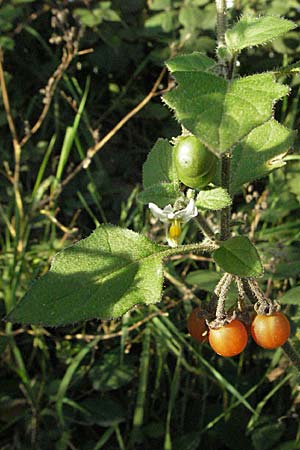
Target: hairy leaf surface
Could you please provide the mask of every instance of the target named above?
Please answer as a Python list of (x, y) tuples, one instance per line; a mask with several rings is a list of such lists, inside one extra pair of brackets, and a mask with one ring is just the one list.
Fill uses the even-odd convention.
[(162, 208), (168, 204), (174, 204), (176, 200), (180, 197), (181, 194), (179, 188), (179, 184), (175, 185), (171, 183), (160, 183), (149, 187), (145, 189), (145, 190), (138, 194), (137, 199), (142, 203), (147, 204), (151, 202), (156, 204)]
[(254, 130), (240, 143), (235, 148), (233, 154), (232, 163), (231, 192), (236, 192), (240, 190), (244, 184), (264, 176), (273, 170), (283, 166), (285, 163), (283, 159), (286, 153), (292, 146), (295, 134), (294, 132), (279, 124), (276, 120), (272, 119)]
[(162, 260), (161, 253), (165, 248), (134, 232), (109, 225), (105, 225), (98, 228), (88, 237), (69, 247), (57, 254), (52, 263), (51, 270), (36, 282), (16, 307), (9, 315), (8, 320), (16, 322), (54, 326), (72, 323), (93, 318), (106, 319), (118, 317), (139, 303), (150, 304), (160, 301), (161, 297), (163, 277)]
[(231, 197), (225, 189), (220, 187), (208, 190), (201, 190), (197, 196), (196, 201), (196, 206), (201, 209), (208, 210), (219, 210), (224, 208), (232, 203)]
[(240, 140), (244, 138), (255, 128), (263, 124), (273, 116), (273, 108), (274, 102), (287, 94), (289, 90), (287, 86), (277, 83), (273, 74), (267, 73), (245, 77), (231, 82), (211, 73), (203, 71), (185, 71), (175, 71), (173, 74), (179, 86), (164, 96), (165, 102), (173, 109), (179, 122), (196, 136), (213, 151), (217, 153), (222, 153), (232, 149)]
[(244, 16), (230, 29), (225, 34), (225, 38), (228, 49), (233, 53), (235, 53), (247, 47), (259, 45), (263, 44), (278, 37), (287, 32), (295, 28), (296, 24), (291, 21), (273, 16), (254, 17), (250, 16)]
[(176, 169), (173, 156), (173, 148), (166, 139), (158, 139), (148, 155), (148, 156), (143, 166), (143, 184), (145, 189), (156, 184), (166, 182), (164, 183), (169, 183), (178, 184), (179, 182), (177, 175)]

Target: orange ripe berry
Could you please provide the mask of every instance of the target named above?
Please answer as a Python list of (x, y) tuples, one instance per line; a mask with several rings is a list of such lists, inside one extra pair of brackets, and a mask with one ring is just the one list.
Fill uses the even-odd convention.
[(200, 342), (206, 342), (208, 338), (208, 327), (206, 323), (204, 318), (199, 315), (199, 311), (200, 313), (202, 308), (198, 307), (194, 309), (193, 309), (188, 318), (187, 323), (187, 327), (190, 334), (194, 339)]
[(246, 328), (242, 322), (236, 319), (229, 323), (219, 328), (214, 329), (210, 329), (209, 336), (209, 342), (213, 350), (218, 354), (222, 356), (228, 357), (237, 355), (243, 351), (247, 344), (248, 336)]
[(277, 348), (281, 346), (286, 342), (289, 337), (290, 333), (290, 324), (288, 319), (283, 313), (279, 312), (275, 312), (274, 314), (268, 316), (266, 315), (257, 315), (254, 319), (251, 325), (251, 334), (255, 342), (260, 346), (266, 349), (273, 349)]

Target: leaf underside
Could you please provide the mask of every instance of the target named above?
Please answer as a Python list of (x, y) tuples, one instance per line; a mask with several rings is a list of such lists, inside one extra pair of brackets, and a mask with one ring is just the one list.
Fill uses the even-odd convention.
[(69, 247), (57, 254), (53, 261), (49, 272), (38, 280), (9, 315), (8, 320), (15, 322), (52, 326), (64, 325), (95, 318), (102, 319), (107, 319), (119, 317), (139, 303), (149, 304), (161, 301), (163, 277), (162, 259), (160, 254), (165, 248), (157, 245), (145, 237), (131, 231), (108, 225), (98, 227), (89, 237)]

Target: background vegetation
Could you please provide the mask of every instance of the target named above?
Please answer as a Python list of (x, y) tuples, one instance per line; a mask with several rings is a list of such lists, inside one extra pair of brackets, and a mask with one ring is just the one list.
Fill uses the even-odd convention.
[[(1, 315), (5, 316), (26, 291), (32, 282), (47, 271), (53, 255), (66, 246), (89, 234), (99, 223), (108, 222), (140, 231), (159, 241), (164, 233), (135, 199), (140, 187), (142, 165), (150, 149), (158, 137), (170, 138), (181, 131), (168, 109), (161, 103), (160, 94), (174, 85), (163, 70), (165, 59), (179, 52), (197, 50), (213, 56), (215, 51), (215, 5), (210, 0), (135, 0), (95, 1), (1, 0), (0, 4), (1, 88), (0, 128), (1, 132), (0, 199), (0, 281)], [(0, 407), (0, 450), (54, 449), (105, 450), (196, 450), (201, 448), (231, 450), (291, 450), (300, 448), (299, 394), (299, 375), (281, 350), (265, 351), (250, 343), (242, 356), (228, 359), (216, 356), (208, 346), (194, 343), (186, 332), (186, 316), (195, 305), (205, 301), (220, 276), (209, 258), (187, 255), (171, 259), (166, 268), (165, 296), (159, 306), (136, 308), (117, 321), (99, 322), (95, 321), (63, 328), (20, 327), (2, 321), (0, 339), (1, 358)], [(259, 249), (265, 265), (262, 287), (273, 298), (280, 298), (292, 322), (294, 346), (299, 349), (300, 247), (300, 168), (299, 141), (289, 155), (285, 168), (250, 186), (235, 199), (233, 220), (249, 233)], [(240, 60), (240, 73), (256, 73), (300, 60), (300, 33), (297, 29), (268, 45), (244, 52)], [(233, 20), (245, 13), (282, 15), (300, 24), (300, 9), (298, 0), (235, 0), (228, 17)], [(296, 129), (299, 121), (299, 75), (293, 75), (291, 95), (276, 109), (276, 114), (286, 126)], [(192, 241), (197, 231), (190, 225), (186, 239)]]

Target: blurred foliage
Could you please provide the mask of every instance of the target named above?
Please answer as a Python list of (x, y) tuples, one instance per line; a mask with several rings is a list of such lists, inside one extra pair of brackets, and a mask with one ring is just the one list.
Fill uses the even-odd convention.
[[(22, 150), (20, 172), (20, 191), (23, 202), (23, 212), (17, 206), (12, 178), (15, 168), (15, 159), (2, 96), (0, 100), (1, 163), (0, 168), (0, 293), (2, 317), (16, 303), (36, 278), (47, 271), (51, 259), (58, 250), (86, 235), (100, 223), (108, 221), (146, 233), (159, 242), (165, 231), (155, 225), (150, 231), (149, 216), (135, 199), (140, 189), (142, 163), (158, 136), (171, 139), (180, 129), (158, 94), (120, 129), (94, 157), (90, 165), (76, 176), (56, 196), (58, 186), (86, 156), (86, 151), (103, 137), (148, 94), (168, 57), (179, 52), (200, 51), (212, 57), (215, 52), (215, 5), (210, 0), (118, 0), (112, 1), (68, 0), (1, 0), (0, 5), (0, 45), (4, 52), (4, 70), (12, 114), (19, 138), (29, 136)], [(3, 322), (0, 337), (1, 361), (0, 406), (0, 450), (104, 449), (109, 450), (196, 450), (202, 448), (214, 450), (292, 450), (300, 447), (299, 408), (299, 377), (281, 350), (269, 352), (250, 344), (242, 356), (230, 359), (218, 358), (206, 345), (200, 346), (187, 335), (185, 323), (197, 295), (203, 303), (214, 279), (214, 268), (209, 258), (189, 258), (185, 256), (168, 262), (165, 297), (160, 307), (136, 308), (119, 320), (62, 328), (14, 327)], [(272, 297), (279, 297), (294, 288), (294, 294), (285, 298), (286, 311), (292, 322), (295, 349), (300, 349), (299, 246), (300, 159), (298, 142), (288, 157), (286, 166), (262, 181), (254, 183), (236, 197), (233, 220), (236, 230), (248, 231), (258, 247), (265, 265), (265, 273), (260, 283)], [(297, 62), (300, 58), (299, 32), (298, 28), (265, 46), (244, 51), (240, 58), (240, 73), (256, 73)], [(235, 0), (228, 17), (234, 21), (243, 13), (280, 15), (300, 23), (299, 1)], [(51, 99), (49, 110), (38, 131), (31, 136), (27, 133), (37, 121), (47, 98), (44, 90), (60, 63), (73, 30), (80, 50), (62, 74)], [(299, 121), (299, 75), (291, 78), (292, 92), (276, 110), (276, 115), (286, 126), (295, 129)], [(198, 231), (193, 224), (184, 229), (187, 241), (194, 240)], [(173, 80), (165, 77), (159, 87), (159, 92), (173, 85)], [(189, 283), (188, 291), (183, 283), (186, 276)]]

